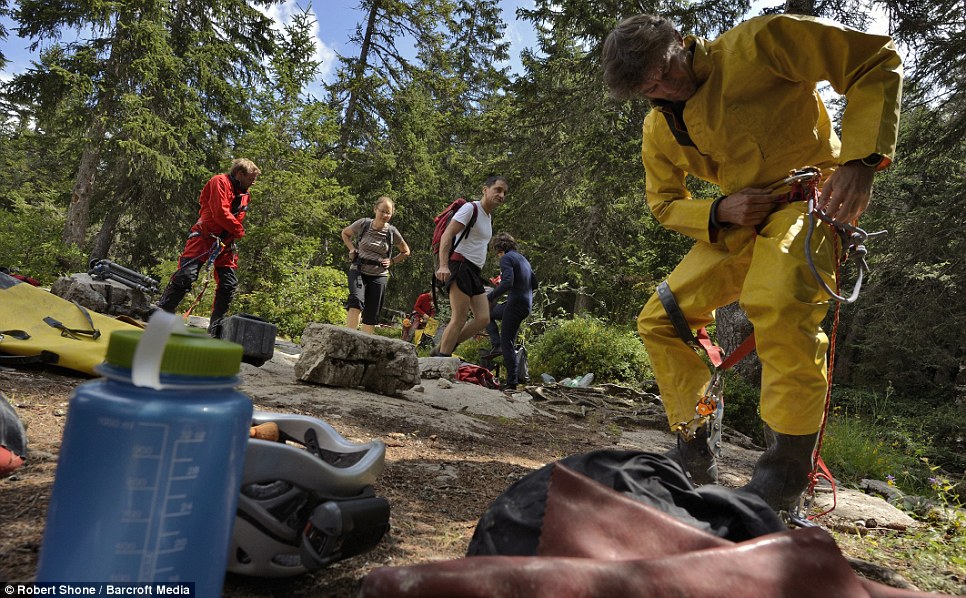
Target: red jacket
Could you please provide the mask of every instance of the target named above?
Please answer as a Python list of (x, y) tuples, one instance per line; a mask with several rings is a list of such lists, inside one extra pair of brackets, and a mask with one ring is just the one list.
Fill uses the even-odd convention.
[(433, 305), (431, 293), (422, 293), (417, 299), (413, 309), (418, 312), (428, 316), (433, 316), (435, 312)]
[(243, 223), (247, 210), (250, 196), (248, 192), (237, 191), (228, 174), (219, 174), (211, 178), (202, 190), (199, 200), (200, 205), (199, 218), (191, 230), (201, 233), (205, 238), (209, 233), (220, 237), (226, 243), (230, 240), (243, 238), (245, 231)]

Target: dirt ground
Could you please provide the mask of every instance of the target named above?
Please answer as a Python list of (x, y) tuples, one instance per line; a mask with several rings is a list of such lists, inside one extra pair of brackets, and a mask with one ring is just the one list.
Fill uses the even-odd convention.
[[(463, 556), (478, 520), (490, 503), (514, 481), (552, 461), (571, 455), (602, 448), (617, 447), (662, 452), (671, 446), (660, 406), (643, 394), (618, 389), (575, 397), (544, 389), (539, 394), (521, 393), (509, 395), (472, 385), (433, 380), (393, 398), (357, 390), (329, 388), (296, 382), (293, 371), (297, 351), (282, 349), (264, 367), (243, 366), (243, 390), (254, 399), (256, 410), (304, 414), (325, 420), (350, 441), (365, 442), (378, 437), (386, 443), (386, 467), (374, 489), (391, 503), (391, 531), (375, 549), (312, 574), (288, 579), (263, 580), (228, 575), (223, 596), (230, 598), (277, 596), (355, 596), (366, 573), (378, 566), (397, 566)], [(35, 575), (46, 510), (70, 394), (85, 379), (66, 372), (40, 369), (0, 369), (0, 389), (15, 407), (27, 428), (29, 447), (28, 463), (9, 478), (0, 480), (0, 580), (31, 581)], [(740, 435), (729, 434), (722, 466), (722, 484), (734, 487), (746, 482), (759, 451)]]

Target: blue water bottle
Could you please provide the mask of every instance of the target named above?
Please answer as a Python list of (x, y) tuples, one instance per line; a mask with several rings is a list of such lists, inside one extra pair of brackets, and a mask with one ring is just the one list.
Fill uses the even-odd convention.
[(47, 517), (37, 578), (37, 582), (194, 582), (196, 596), (208, 598), (221, 595), (253, 410), (251, 399), (236, 390), (243, 348), (239, 345), (187, 332), (178, 316), (159, 311), (154, 314), (145, 331), (115, 331), (110, 338), (105, 362), (98, 368), (103, 377), (79, 385), (71, 398)]

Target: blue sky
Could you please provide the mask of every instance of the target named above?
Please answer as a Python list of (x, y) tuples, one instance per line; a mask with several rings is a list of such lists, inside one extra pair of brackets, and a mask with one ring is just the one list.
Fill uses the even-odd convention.
[[(321, 61), (320, 74), (321, 79), (328, 81), (337, 66), (336, 52), (351, 55), (359, 50), (350, 46), (349, 39), (356, 27), (366, 16), (359, 7), (359, 0), (299, 0), (288, 0), (272, 7), (268, 14), (281, 23), (288, 22), (292, 15), (308, 7), (314, 15), (316, 24), (317, 59)], [(535, 35), (529, 23), (516, 20), (515, 13), (517, 6), (533, 7), (533, 0), (501, 0), (500, 4), (506, 26), (505, 35), (511, 46), (511, 66), (519, 68), (518, 56), (521, 50), (535, 45)], [(0, 73), (0, 80), (6, 80), (12, 75), (22, 72), (28, 67), (33, 56), (27, 51), (28, 41), (18, 38), (11, 29), (12, 23), (6, 19), (1, 20), (8, 29), (8, 38), (0, 42), (0, 47), (10, 62)]]
[[(287, 0), (272, 7), (268, 13), (279, 23), (289, 22), (292, 15), (308, 7), (314, 15), (316, 23), (317, 58), (321, 63), (319, 79), (330, 82), (337, 65), (336, 52), (348, 55), (355, 54), (359, 50), (351, 46), (349, 39), (357, 25), (364, 19), (365, 15), (359, 7), (359, 0), (317, 0), (313, 3), (308, 0)], [(510, 67), (516, 71), (520, 70), (518, 55), (523, 49), (535, 47), (535, 34), (529, 22), (516, 20), (515, 12), (518, 6), (533, 7), (534, 0), (501, 0), (500, 5), (506, 25), (505, 38), (510, 44)], [(27, 50), (28, 41), (18, 38), (11, 29), (12, 23), (6, 19), (0, 20), (8, 29), (8, 39), (0, 41), (0, 47), (10, 62), (0, 73), (0, 81), (9, 79), (11, 75), (22, 72), (29, 67), (32, 57)], [(754, 0), (749, 15), (758, 14), (761, 6), (778, 4), (780, 0)], [(886, 33), (886, 23), (882, 15), (871, 31)], [(314, 85), (312, 91), (317, 90), (319, 86)]]

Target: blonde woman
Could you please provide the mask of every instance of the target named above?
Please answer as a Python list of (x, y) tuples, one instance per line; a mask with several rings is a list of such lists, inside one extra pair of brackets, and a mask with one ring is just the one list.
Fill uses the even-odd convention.
[[(374, 218), (361, 218), (342, 230), (341, 237), (348, 250), (351, 264), (348, 274), (347, 327), (354, 329), (358, 328), (361, 320), (363, 332), (372, 334), (382, 307), (390, 267), (407, 259), (410, 254), (410, 248), (399, 231), (389, 223), (395, 211), (395, 204), (389, 197), (381, 196), (374, 204)], [(399, 251), (396, 255), (392, 255), (393, 246)]]

